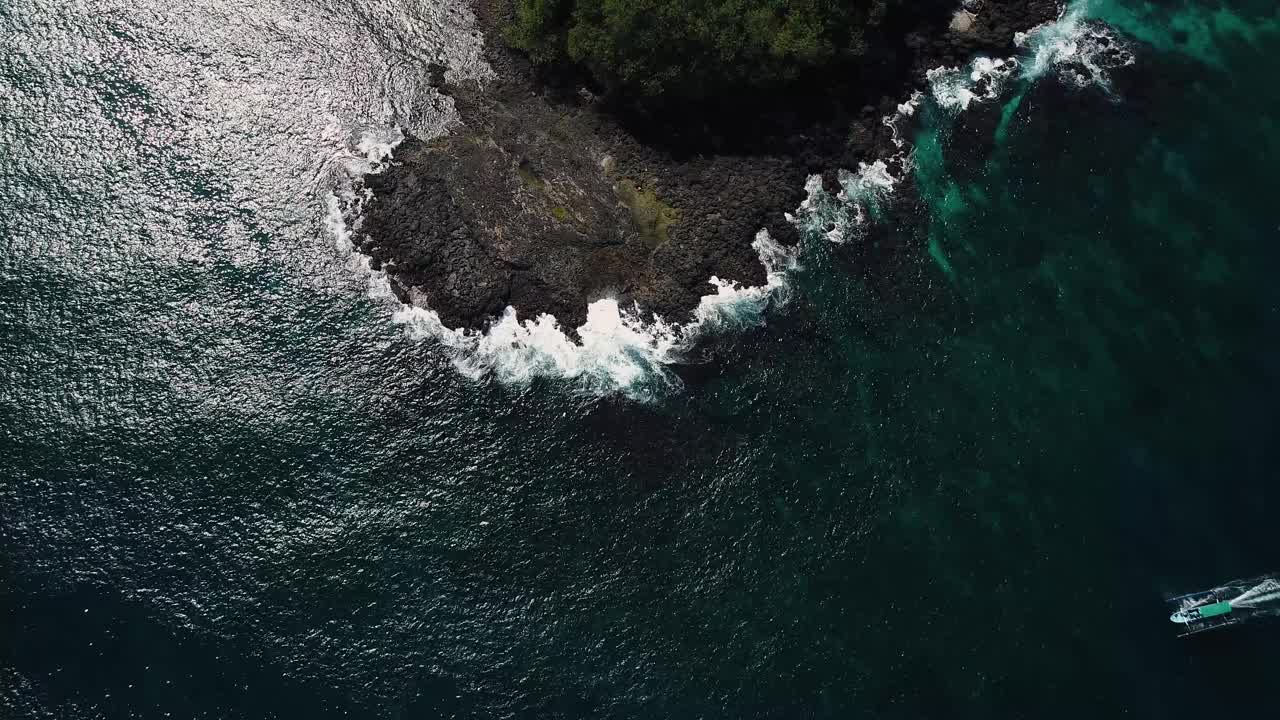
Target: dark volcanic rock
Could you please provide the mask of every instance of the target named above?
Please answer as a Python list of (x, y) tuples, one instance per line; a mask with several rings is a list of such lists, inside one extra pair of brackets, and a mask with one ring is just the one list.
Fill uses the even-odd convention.
[[(1057, 14), (1051, 2), (986, 2), (962, 33), (947, 27), (955, 6), (949, 1), (925, 4), (917, 13), (894, 19), (884, 52), (826, 87), (801, 88), (795, 97), (744, 98), (743, 108), (680, 108), (656, 117), (599, 101), (575, 79), (541, 77), (522, 57), (491, 42), (487, 58), (500, 77), (483, 88), (446, 86), (442, 70), (432, 68), (433, 84), (452, 97), (462, 122), (444, 137), (427, 142), (410, 138), (398, 149), (393, 167), (365, 180), (373, 192), (360, 233), (360, 249), (386, 270), (399, 297), (434, 308), (447, 326), (481, 328), (510, 304), (524, 319), (551, 312), (568, 329), (583, 323), (588, 303), (607, 295), (670, 319), (683, 320), (708, 291), (710, 276), (752, 285), (764, 282), (764, 272), (750, 243), (761, 228), (786, 244), (798, 239), (783, 215), (799, 205), (806, 176), (822, 172), (831, 188), (835, 170), (892, 153), (889, 130), (879, 121), (919, 84), (928, 68), (965, 63), (976, 53), (1011, 53), (1013, 29), (1025, 29)], [(479, 2), (477, 13), (492, 39), (501, 23), (501, 2)]]

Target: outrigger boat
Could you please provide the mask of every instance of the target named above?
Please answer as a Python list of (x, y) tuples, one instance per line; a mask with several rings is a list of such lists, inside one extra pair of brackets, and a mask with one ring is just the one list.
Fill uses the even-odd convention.
[(1175, 608), (1169, 619), (1183, 628), (1178, 636), (1185, 636), (1240, 623), (1256, 616), (1280, 614), (1280, 580), (1275, 576), (1263, 576), (1257, 578), (1235, 581), (1213, 589), (1171, 598), (1167, 601)]

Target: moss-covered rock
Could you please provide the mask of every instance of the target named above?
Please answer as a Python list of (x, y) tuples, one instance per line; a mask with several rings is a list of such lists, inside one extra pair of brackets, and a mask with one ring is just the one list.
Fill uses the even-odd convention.
[(652, 190), (639, 187), (631, 178), (624, 178), (614, 186), (619, 199), (630, 211), (634, 221), (648, 247), (655, 248), (669, 241), (669, 227), (680, 219), (678, 210), (662, 201)]

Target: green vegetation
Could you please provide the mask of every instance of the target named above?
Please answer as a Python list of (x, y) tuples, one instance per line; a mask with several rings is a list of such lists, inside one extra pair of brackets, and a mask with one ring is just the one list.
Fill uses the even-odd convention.
[(902, 0), (514, 0), (514, 15), (507, 32), (508, 41), (540, 64), (579, 63), (610, 89), (624, 89), (644, 97), (707, 98), (735, 89), (776, 87), (794, 80), (802, 74), (863, 54), (865, 31), (881, 21), (888, 5)]
[(614, 186), (619, 199), (628, 207), (637, 226), (648, 247), (655, 248), (667, 242), (669, 238), (668, 227), (679, 220), (679, 211), (662, 201), (653, 191), (639, 187), (630, 179), (623, 178)]
[(522, 183), (527, 187), (533, 190), (541, 191), (545, 191), (545, 182), (533, 169), (527, 160), (522, 160), (517, 167), (517, 171)]

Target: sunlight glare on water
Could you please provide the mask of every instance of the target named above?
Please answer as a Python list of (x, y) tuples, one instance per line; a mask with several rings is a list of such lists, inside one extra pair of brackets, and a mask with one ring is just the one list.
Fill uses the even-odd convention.
[[(1086, 25), (1058, 25), (1019, 52), (1019, 69), (1046, 46), (1054, 62), (1036, 79), (990, 59), (933, 74), (945, 84), (902, 95), (901, 155), (848, 169), (828, 195), (815, 182), (798, 216), (809, 236), (801, 256), (762, 242), (776, 269), (765, 291), (709, 285), (704, 319), (726, 331), (678, 364), (602, 300), (582, 347), (542, 336), (555, 353), (465, 374), (438, 333), (420, 336), (350, 252), (338, 203), (402, 132), (430, 138), (454, 120), (451, 102), (427, 86), (427, 64), (443, 62), (460, 82), (485, 78), (481, 39), (465, 7), (429, 2), (8, 2), (0, 19), (0, 608), (15, 619), (0, 626), (0, 707), (23, 717), (993, 718), (1206, 717), (1224, 706), (1254, 710), (1276, 666), (1274, 628), (1177, 645), (1162, 598), (1272, 569), (1280, 335), (1274, 282), (1276, 224), (1270, 178), (1276, 163), (1275, 4), (1090, 2)], [(878, 234), (865, 232), (908, 178), (920, 190), (919, 216)], [(532, 329), (503, 324), (476, 344), (507, 361)], [(677, 390), (634, 399), (616, 391), (659, 364)], [(587, 379), (575, 386), (529, 370), (532, 362)], [(1134, 62), (1079, 39), (1122, 39)], [(765, 293), (786, 289), (786, 307), (769, 306)]]

